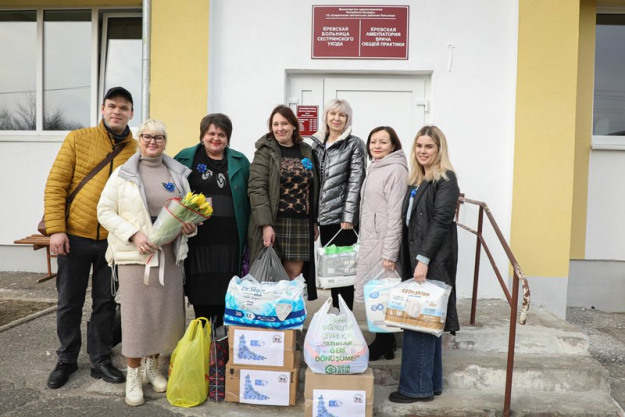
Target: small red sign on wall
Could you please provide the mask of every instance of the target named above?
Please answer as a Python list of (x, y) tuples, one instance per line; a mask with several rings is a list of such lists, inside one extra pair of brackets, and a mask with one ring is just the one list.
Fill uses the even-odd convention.
[(319, 106), (309, 105), (297, 105), (297, 117), (299, 122), (299, 126), (300, 132), (302, 136), (310, 136), (314, 134), (318, 129), (318, 112)]
[(313, 6), (312, 41), (312, 58), (390, 59), (408, 59), (408, 30), (409, 6), (364, 6)]

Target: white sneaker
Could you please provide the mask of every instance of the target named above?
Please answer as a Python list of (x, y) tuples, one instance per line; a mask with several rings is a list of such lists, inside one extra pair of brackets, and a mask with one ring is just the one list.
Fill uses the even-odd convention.
[(142, 388), (140, 371), (142, 367), (133, 368), (129, 367), (127, 368), (126, 385), (126, 394), (125, 401), (128, 405), (133, 406), (139, 406), (144, 404), (145, 402)]
[(147, 357), (144, 364), (142, 372), (143, 382), (149, 383), (153, 388), (155, 392), (165, 392), (167, 389), (167, 379), (159, 372), (158, 365), (158, 359)]

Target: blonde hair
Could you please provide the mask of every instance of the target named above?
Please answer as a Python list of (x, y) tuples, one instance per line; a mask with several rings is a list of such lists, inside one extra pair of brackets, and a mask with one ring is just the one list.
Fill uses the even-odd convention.
[(347, 116), (346, 121), (345, 127), (343, 131), (344, 133), (352, 125), (353, 119), (353, 113), (352, 109), (350, 105), (346, 100), (338, 99), (331, 99), (325, 106), (323, 111), (322, 120), (322, 126), (321, 130), (326, 137), (329, 133), (329, 128), (327, 122), (327, 116), (329, 112), (333, 110), (343, 113)]
[[(437, 126), (423, 126), (417, 133), (414, 139), (411, 151), (411, 167), (408, 180), (410, 185), (419, 185), (424, 181), (438, 181), (442, 178), (448, 180), (446, 173), (448, 171), (455, 171), (450, 161), (449, 157), (447, 141), (443, 132)], [(418, 162), (417, 158), (416, 149), (417, 139), (423, 136), (427, 136), (431, 137), (438, 149), (438, 155), (433, 163), (430, 172), (426, 174), (423, 166)]]
[(155, 135), (164, 135), (167, 139), (167, 133), (165, 125), (161, 121), (154, 119), (146, 119), (141, 125), (136, 136), (140, 136), (144, 132), (149, 130)]

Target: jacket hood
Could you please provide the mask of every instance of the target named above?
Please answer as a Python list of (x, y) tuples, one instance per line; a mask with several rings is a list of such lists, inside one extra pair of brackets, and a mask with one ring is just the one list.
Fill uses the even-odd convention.
[[(311, 137), (311, 138), (317, 145), (322, 146), (325, 141), (326, 133), (326, 129), (315, 132)], [(352, 130), (352, 126), (348, 126), (345, 130), (339, 137), (332, 145), (336, 144), (350, 136)]]
[(404, 167), (408, 170), (408, 165), (403, 148), (393, 152), (386, 156), (381, 160), (376, 162), (372, 162), (370, 166), (370, 170), (376, 169), (395, 164), (398, 164)]
[(259, 149), (264, 146), (267, 146), (271, 148), (277, 147), (277, 141), (274, 140), (269, 134), (265, 134), (259, 138), (255, 143), (255, 149)]

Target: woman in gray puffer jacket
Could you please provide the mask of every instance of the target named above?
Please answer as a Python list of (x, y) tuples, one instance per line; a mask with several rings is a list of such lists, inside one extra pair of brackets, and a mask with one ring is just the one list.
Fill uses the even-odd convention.
[[(358, 230), (357, 225), (359, 216), (360, 192), (365, 175), (366, 164), (364, 142), (359, 138), (351, 134), (352, 116), (352, 108), (346, 100), (332, 99), (325, 107), (323, 115), (323, 128), (312, 136), (314, 153), (319, 172), (320, 183), (318, 220), (321, 243), (322, 247), (331, 242), (338, 246), (349, 246), (357, 242), (357, 236), (350, 229)], [(334, 307), (338, 307), (338, 295), (340, 294), (351, 310), (353, 308), (354, 294), (354, 285), (350, 286), (331, 289)]]

